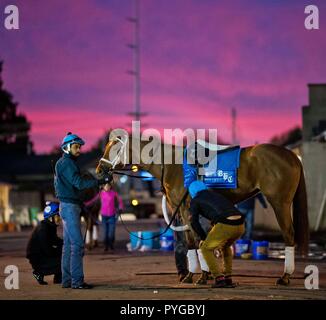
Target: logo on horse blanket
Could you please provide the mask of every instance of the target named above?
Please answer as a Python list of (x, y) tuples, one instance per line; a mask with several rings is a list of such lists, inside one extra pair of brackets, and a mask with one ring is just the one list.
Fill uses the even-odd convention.
[[(203, 147), (202, 154), (199, 151), (200, 146), (196, 143), (185, 149), (183, 163), (184, 187), (187, 189), (192, 182), (198, 179), (202, 180), (209, 188), (237, 188), (237, 169), (239, 168), (241, 151), (240, 146), (233, 146), (229, 148), (218, 151), (213, 151)], [(206, 158), (202, 159), (204, 155)]]

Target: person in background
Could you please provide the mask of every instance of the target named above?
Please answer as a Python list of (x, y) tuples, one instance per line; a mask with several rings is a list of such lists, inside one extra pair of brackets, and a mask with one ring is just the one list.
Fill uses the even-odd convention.
[(119, 211), (123, 210), (123, 203), (117, 192), (113, 190), (111, 184), (105, 184), (100, 194), (101, 202), (101, 207), (100, 212), (102, 217), (102, 221), (104, 232), (104, 246), (105, 246), (104, 250), (108, 252), (109, 248), (112, 252), (114, 249), (116, 221)]
[(258, 199), (260, 203), (264, 209), (267, 209), (267, 204), (262, 194), (258, 193), (257, 195), (237, 204), (236, 206), (241, 213), (245, 216), (245, 232), (243, 236), (242, 235), (242, 239), (247, 240), (251, 240), (253, 231), (254, 221), (255, 200)]
[(61, 270), (61, 261), (63, 240), (57, 236), (57, 223), (59, 220), (59, 203), (55, 202), (47, 202), (43, 213), (44, 215), (44, 220), (39, 223), (39, 224), (33, 231), (27, 245), (26, 256), (32, 266), (33, 270), (32, 274), (40, 285), (47, 285), (48, 283), (44, 281), (44, 276), (49, 275), (54, 275), (53, 283), (57, 284), (61, 284), (62, 277)]

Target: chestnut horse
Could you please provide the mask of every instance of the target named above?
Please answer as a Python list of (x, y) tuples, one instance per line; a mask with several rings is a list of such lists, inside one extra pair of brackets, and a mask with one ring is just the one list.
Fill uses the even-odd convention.
[[(307, 201), (305, 181), (302, 164), (296, 155), (290, 150), (271, 144), (259, 144), (241, 149), (240, 160), (240, 165), (238, 169), (238, 185), (236, 189), (213, 189), (214, 191), (222, 194), (235, 204), (253, 196), (259, 192), (263, 193), (273, 208), (285, 242), (285, 257), (284, 272), (282, 277), (278, 279), (277, 284), (288, 285), (295, 266), (295, 254), (294, 249), (296, 244), (300, 254), (306, 255), (308, 250), (309, 234), (309, 229), (307, 209)], [(162, 156), (162, 160), (170, 157), (172, 164), (156, 164), (142, 161), (139, 156), (148, 143), (147, 141), (139, 141), (133, 144), (130, 136), (120, 137), (115, 136), (107, 143), (103, 157), (100, 161), (96, 171), (99, 175), (108, 170), (122, 168), (126, 163), (137, 164), (140, 168), (149, 172), (155, 177), (162, 182), (168, 204), (172, 208), (176, 208), (181, 200), (185, 191), (183, 177), (183, 165), (175, 161), (176, 152), (183, 154), (183, 148), (176, 146), (167, 147), (162, 143), (151, 153), (155, 154), (159, 151)], [(189, 194), (180, 208), (182, 222), (189, 225), (188, 211), (190, 200)], [(196, 247), (196, 236), (191, 228), (185, 232), (189, 250)], [(114, 148), (119, 151), (113, 161), (111, 152)], [(291, 216), (291, 207), (293, 207), (293, 220)], [(171, 150), (170, 155), (166, 155), (167, 150)], [(136, 151), (135, 146), (141, 149)]]
[[(100, 191), (98, 187), (83, 190), (80, 194), (83, 204), (81, 216), (83, 216), (86, 223), (85, 244), (86, 248), (90, 250), (98, 245), (98, 228), (97, 223), (101, 206), (101, 202), (99, 194)], [(89, 179), (93, 179), (93, 177), (88, 171), (82, 174), (83, 178)]]

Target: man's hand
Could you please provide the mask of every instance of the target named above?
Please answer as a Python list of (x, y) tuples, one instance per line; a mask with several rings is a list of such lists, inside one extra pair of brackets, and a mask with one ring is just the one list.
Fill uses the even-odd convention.
[(103, 178), (98, 180), (99, 185), (107, 184), (111, 182), (113, 180), (112, 173), (110, 172), (108, 173), (106, 173)]
[(204, 241), (202, 240), (201, 239), (199, 243), (199, 247), (200, 249)]

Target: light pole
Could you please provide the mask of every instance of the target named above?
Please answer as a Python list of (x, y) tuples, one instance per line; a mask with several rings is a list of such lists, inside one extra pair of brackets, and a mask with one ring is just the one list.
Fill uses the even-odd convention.
[(142, 115), (143, 117), (147, 113), (141, 113), (141, 101), (140, 72), (140, 0), (134, 0), (135, 10), (135, 17), (127, 17), (127, 21), (134, 24), (134, 42), (126, 46), (133, 50), (133, 70), (129, 70), (126, 72), (134, 77), (134, 111), (127, 114), (133, 116), (136, 121), (140, 120)]

